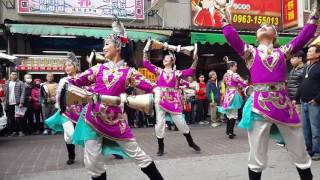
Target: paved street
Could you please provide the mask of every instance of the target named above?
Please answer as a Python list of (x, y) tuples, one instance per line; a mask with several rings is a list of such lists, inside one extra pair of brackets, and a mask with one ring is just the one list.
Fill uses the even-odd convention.
[[(195, 140), (202, 148), (202, 153), (196, 153), (188, 147), (184, 138), (179, 132), (167, 131), (167, 135), (165, 139), (165, 156), (159, 158), (155, 154), (157, 149), (156, 140), (154, 135), (153, 128), (134, 129), (138, 141), (144, 150), (154, 158), (160, 170), (166, 179), (171, 180), (179, 180), (177, 179), (191, 180), (195, 179), (200, 180), (213, 179), (222, 180), (226, 179), (235, 180), (243, 180), (247, 179), (247, 153), (249, 149), (245, 132), (238, 129), (236, 130), (237, 136), (235, 140), (228, 140), (224, 133), (224, 126), (220, 127), (214, 129), (208, 126), (192, 126), (191, 129)], [(67, 158), (65, 146), (62, 135), (54, 135), (52, 136), (32, 136), (22, 137), (0, 138), (0, 179), (7, 180), (7, 179), (36, 180), (40, 179), (51, 180), (61, 179), (72, 180), (85, 180), (90, 179), (84, 168), (83, 161), (83, 152), (81, 148), (77, 148), (77, 159), (75, 164), (71, 166), (67, 166), (65, 162)], [(264, 179), (273, 180), (283, 179), (298, 180), (297, 173), (293, 165), (289, 162), (290, 158), (284, 149), (274, 145), (275, 143), (271, 141), (269, 148), (270, 149), (268, 170), (264, 172)], [(107, 165), (108, 180), (140, 180), (146, 178), (140, 170), (132, 161), (124, 160), (116, 160), (110, 157)], [(320, 163), (316, 161), (313, 165), (315, 179), (320, 179), (320, 172), (315, 170), (320, 168)]]

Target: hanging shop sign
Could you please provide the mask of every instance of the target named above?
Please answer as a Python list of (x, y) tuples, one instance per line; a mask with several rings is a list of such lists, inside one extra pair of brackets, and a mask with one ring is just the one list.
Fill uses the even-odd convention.
[(69, 58), (66, 56), (52, 56), (32, 55), (16, 55), (19, 59), (20, 63), (17, 67), (17, 70), (28, 71), (58, 71), (64, 72), (64, 65), (66, 61)]
[[(277, 0), (267, 0), (269, 1), (261, 0), (227, 0), (227, 7), (231, 14), (231, 22), (234, 27), (240, 30), (255, 30), (263, 24), (274, 24), (279, 30), (281, 27), (281, 1)], [(216, 0), (192, 0), (192, 26), (203, 27), (221, 28), (221, 18), (218, 11), (215, 7)]]
[(99, 17), (112, 18), (116, 15), (121, 18), (128, 19), (144, 19), (144, 0), (18, 0), (18, 13), (23, 14), (53, 15), (83, 16), (88, 17)]
[(299, 25), (298, 20), (298, 0), (283, 0), (283, 6), (282, 10), (283, 16), (283, 28), (286, 29), (297, 27)]
[(283, 30), (290, 30), (294, 29), (301, 28), (305, 25), (304, 18), (305, 14), (304, 13), (304, 7), (306, 2), (302, 1), (294, 0), (282, 0), (282, 14), (283, 26)]

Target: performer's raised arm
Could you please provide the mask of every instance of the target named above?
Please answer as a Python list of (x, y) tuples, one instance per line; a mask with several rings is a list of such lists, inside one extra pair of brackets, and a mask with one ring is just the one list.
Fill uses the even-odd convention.
[(250, 66), (251, 61), (249, 60), (252, 60), (254, 52), (254, 47), (248, 44), (241, 39), (239, 34), (233, 26), (231, 25), (230, 20), (230, 15), (226, 8), (223, 8), (219, 10), (221, 17), (223, 28), (223, 33), (225, 37), (225, 38), (229, 44), (236, 52), (239, 55), (245, 60), (248, 66)]
[(153, 65), (150, 61), (150, 53), (152, 40), (149, 39), (147, 42), (145, 47), (143, 51), (143, 63), (144, 67), (154, 74), (159, 75), (160, 70), (157, 66)]
[(100, 64), (98, 64), (90, 68), (76, 77), (75, 77), (68, 79), (69, 83), (73, 84), (73, 85), (81, 87), (82, 86), (88, 86), (94, 83), (95, 83), (96, 76), (98, 71), (100, 67)]
[(192, 76), (196, 70), (196, 68), (198, 64), (197, 46), (195, 43), (195, 45), (193, 58), (193, 62), (190, 67), (190, 68), (179, 71), (177, 71), (179, 75), (179, 77), (186, 78), (184, 77)]

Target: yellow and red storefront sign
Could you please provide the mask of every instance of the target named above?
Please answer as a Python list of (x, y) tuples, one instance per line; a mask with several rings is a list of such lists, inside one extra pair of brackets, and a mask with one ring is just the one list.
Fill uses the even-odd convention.
[(298, 0), (283, 0), (282, 2), (283, 6), (282, 10), (283, 18), (283, 28), (286, 29), (297, 27), (299, 25), (298, 18)]
[(31, 56), (24, 56), (20, 57), (18, 56), (21, 62), (22, 63), (17, 66), (17, 70), (30, 71), (59, 71), (63, 72), (64, 70), (64, 64), (68, 58), (69, 57), (57, 56), (35, 56), (29, 55)]
[[(279, 29), (281, 29), (282, 22), (281, 17), (281, 1), (277, 0), (267, 0), (269, 1), (261, 0), (229, 0), (226, 7), (230, 10), (231, 14), (231, 21), (234, 27), (238, 29), (256, 30), (262, 24), (271, 24), (275, 25)], [(221, 18), (218, 12), (214, 6), (214, 1), (210, 0), (204, 0), (200, 1), (196, 0), (192, 0), (192, 26), (206, 27), (221, 28)]]

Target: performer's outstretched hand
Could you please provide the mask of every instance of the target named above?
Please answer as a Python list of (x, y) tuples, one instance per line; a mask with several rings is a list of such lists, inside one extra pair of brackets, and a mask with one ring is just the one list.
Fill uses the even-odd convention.
[(145, 46), (143, 51), (145, 52), (149, 52), (151, 50), (152, 40), (150, 39), (149, 38)]

